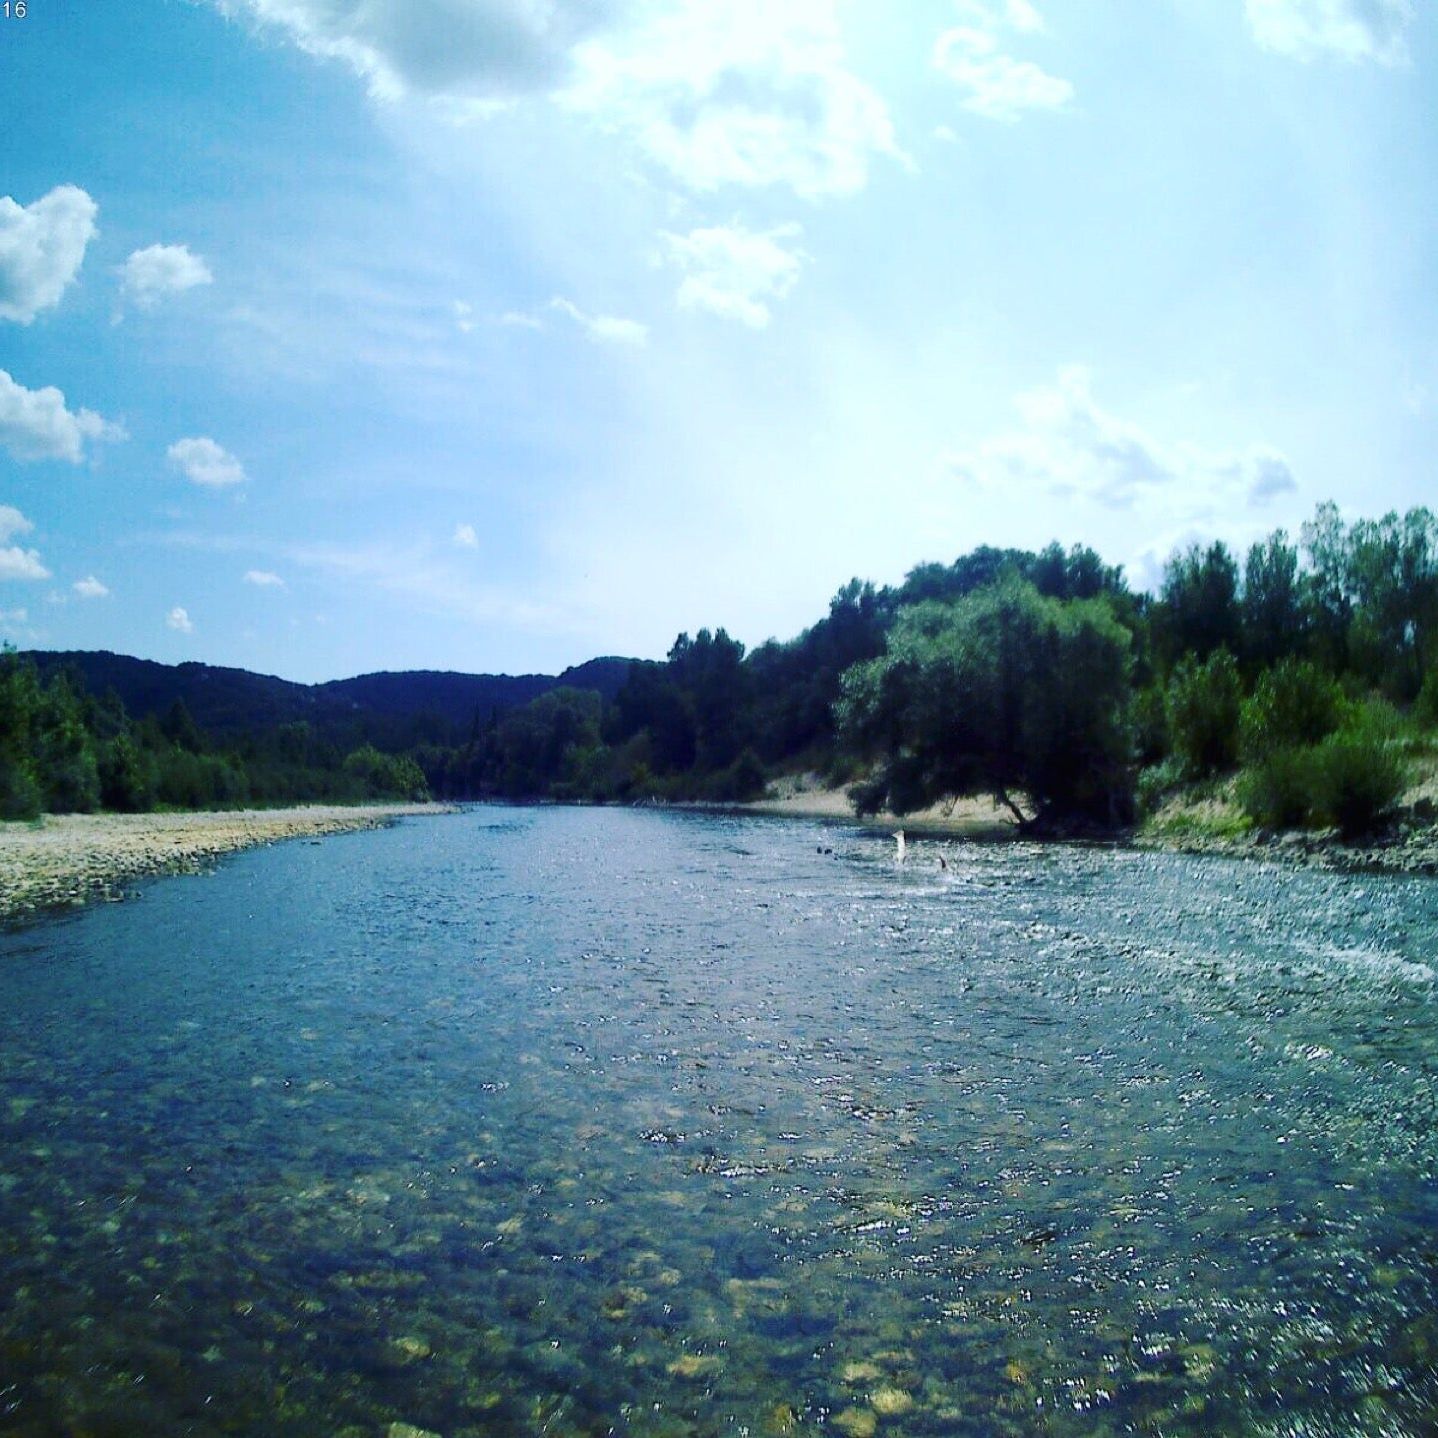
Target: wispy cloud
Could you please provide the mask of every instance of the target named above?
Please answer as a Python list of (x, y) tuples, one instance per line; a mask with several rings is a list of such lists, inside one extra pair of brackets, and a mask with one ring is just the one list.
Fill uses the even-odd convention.
[(474, 525), (467, 523), (461, 523), (456, 526), (451, 542), (458, 547), (470, 549), (478, 548), (478, 537)]
[(1349, 62), (1371, 62), (1391, 66), (1403, 64), (1408, 58), (1407, 33), (1417, 13), (1411, 0), (1245, 0), (1246, 17), (1255, 39), (1265, 49), (1303, 61), (1329, 57)]
[(426, 612), (483, 624), (502, 622), (533, 630), (568, 630), (571, 626), (552, 603), (526, 600), (475, 579), (471, 566), (458, 566), (433, 545), (352, 544), (317, 542), (281, 546), (285, 557), (292, 563), (402, 597)]
[(90, 575), (73, 583), (72, 588), (81, 599), (98, 599), (108, 597), (111, 592), (108, 587), (94, 576)]
[(468, 5), (449, 0), (408, 0), (402, 7), (345, 0), (214, 0), (222, 10), (264, 23), (310, 53), (343, 62), (364, 79), (375, 99), (392, 101), (415, 95), (439, 102), (450, 114), (484, 116), (524, 95), (544, 95), (627, 141), (646, 159), (688, 188), (703, 192), (728, 184), (787, 187), (808, 199), (862, 190), (875, 155), (901, 156), (882, 96), (848, 67), (834, 0), (677, 0), (661, 7), (635, 0), (490, 0)]
[(1039, 14), (1027, 0), (1008, 0), (1004, 4), (964, 0), (959, 6), (961, 23), (943, 33), (936, 43), (932, 59), (935, 68), (958, 86), (965, 96), (961, 102), (966, 109), (990, 119), (1013, 123), (1029, 111), (1061, 109), (1071, 101), (1075, 90), (1069, 81), (1049, 74), (1032, 61), (1015, 59), (1004, 47), (1015, 36), (1041, 34), (1045, 28)]
[(680, 308), (703, 310), (760, 329), (771, 321), (770, 302), (785, 299), (797, 282), (808, 256), (796, 244), (802, 232), (797, 224), (787, 224), (761, 233), (736, 224), (691, 230), (687, 235), (664, 234), (669, 261), (684, 273), (676, 298)]
[(250, 569), (243, 575), (243, 581), (252, 586), (262, 588), (287, 588), (286, 582), (281, 576), (271, 571), (255, 569)]
[(884, 154), (905, 163), (884, 99), (848, 66), (834, 0), (687, 0), (674, 6), (653, 8), (644, 24), (596, 38), (578, 51), (579, 80), (563, 97), (564, 103), (631, 141), (648, 160), (691, 190), (703, 193), (728, 185), (787, 188), (805, 199), (856, 194), (866, 186), (871, 161)]
[(1091, 373), (1080, 365), (1061, 370), (1055, 383), (1018, 396), (1015, 401), (1021, 427), (986, 439), (976, 449), (948, 456), (948, 470), (957, 480), (1016, 493), (1081, 499), (1112, 510), (1129, 509), (1139, 500), (1161, 496), (1167, 508), (1203, 517), (1235, 507), (1258, 507), (1298, 488), (1287, 460), (1274, 449), (1259, 445), (1238, 453), (1211, 451), (1189, 443), (1163, 443), (1133, 423), (1104, 410), (1093, 398)]
[(640, 322), (625, 318), (606, 315), (590, 315), (566, 298), (556, 296), (549, 303), (548, 309), (563, 315), (575, 323), (592, 342), (642, 348), (648, 341), (648, 327)]

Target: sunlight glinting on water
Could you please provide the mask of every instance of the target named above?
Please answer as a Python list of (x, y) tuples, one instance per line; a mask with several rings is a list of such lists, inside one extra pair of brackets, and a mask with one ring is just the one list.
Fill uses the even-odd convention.
[(607, 810), (481, 810), (377, 833), (243, 854), (206, 879), (152, 883), (142, 897), (0, 937), (0, 1272), (13, 1299), (0, 1319), (0, 1422), (7, 1432), (384, 1434), (396, 1423), (453, 1437), (500, 1434), (1424, 1434), (1438, 1417), (1438, 1217), (1433, 885), (1077, 847), (979, 846), (912, 844), (901, 868), (886, 837), (792, 822)]

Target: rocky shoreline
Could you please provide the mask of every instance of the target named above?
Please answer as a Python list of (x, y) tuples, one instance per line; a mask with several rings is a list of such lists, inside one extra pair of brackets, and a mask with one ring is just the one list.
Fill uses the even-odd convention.
[(1256, 860), (1338, 871), (1438, 877), (1438, 825), (1410, 820), (1403, 820), (1362, 842), (1346, 842), (1336, 829), (1274, 832), (1257, 830), (1244, 834), (1212, 834), (1196, 833), (1185, 835), (1139, 833), (1133, 841), (1138, 848)]
[(245, 848), (290, 839), (380, 827), (404, 816), (447, 812), (433, 803), (355, 806), (309, 806), (286, 809), (126, 815), (116, 814), (46, 816), (37, 822), (0, 823), (0, 922), (12, 921), (50, 910), (124, 897), (126, 883), (145, 876), (204, 872), (219, 856)]

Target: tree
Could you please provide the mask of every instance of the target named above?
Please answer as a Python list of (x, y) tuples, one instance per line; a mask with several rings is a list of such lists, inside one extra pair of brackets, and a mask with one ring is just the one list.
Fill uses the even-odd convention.
[(1166, 568), (1155, 618), (1155, 636), (1165, 668), (1191, 652), (1201, 660), (1223, 647), (1233, 654), (1239, 650), (1240, 622), (1237, 564), (1224, 544), (1217, 541), (1204, 550), (1195, 545), (1171, 558)]
[(1250, 698), (1241, 705), (1241, 749), (1246, 762), (1261, 761), (1280, 749), (1314, 745), (1338, 729), (1343, 717), (1343, 700), (1338, 684), (1310, 662), (1288, 658), (1261, 675)]
[(694, 715), (697, 765), (704, 770), (720, 769), (732, 763), (748, 740), (742, 724), (747, 698), (747, 677), (743, 668), (744, 646), (721, 628), (714, 632), (702, 628), (692, 640), (682, 632), (669, 652), (666, 673), (679, 690), (689, 697)]
[(1068, 813), (1116, 819), (1128, 808), (1130, 784), (1126, 714), (1130, 637), (1103, 599), (1066, 603), (1039, 595), (1033, 585), (1011, 574), (951, 605), (931, 600), (901, 612), (881, 658), (858, 665), (846, 675), (839, 717), (845, 740), (878, 764), (870, 780), (853, 793), (862, 813), (886, 806), (900, 814), (952, 797), (989, 793), (1027, 824), (1014, 796), (1024, 794), (1039, 818)]
[(1181, 660), (1170, 678), (1166, 699), (1167, 720), (1172, 748), (1189, 777), (1199, 778), (1229, 770), (1237, 764), (1242, 686), (1237, 664), (1227, 649), (1218, 649), (1201, 662), (1191, 653)]
[(1258, 668), (1268, 668), (1283, 658), (1303, 650), (1311, 615), (1305, 605), (1305, 586), (1299, 574), (1297, 547), (1289, 543), (1286, 531), (1279, 530), (1250, 548), (1245, 562), (1241, 605), (1243, 656)]
[(34, 761), (31, 736), (38, 721), (41, 698), (39, 682), (33, 661), (21, 660), (8, 644), (0, 652), (0, 819), (32, 818), (41, 812), (43, 799)]

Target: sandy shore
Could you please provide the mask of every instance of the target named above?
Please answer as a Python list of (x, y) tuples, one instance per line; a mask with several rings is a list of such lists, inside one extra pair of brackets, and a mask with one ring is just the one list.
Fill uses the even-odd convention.
[(978, 839), (1013, 838), (1018, 830), (1012, 814), (986, 798), (961, 800), (951, 805), (939, 805), (900, 817), (886, 812), (858, 819), (844, 789), (827, 788), (814, 779), (784, 779), (771, 797), (733, 807), (749, 812), (840, 821), (893, 830), (902, 828), (909, 834)]
[[(1147, 849), (1269, 861), (1288, 865), (1349, 871), (1438, 876), (1438, 825), (1432, 817), (1438, 805), (1438, 777), (1429, 776), (1408, 791), (1398, 814), (1382, 833), (1364, 841), (1344, 842), (1335, 830), (1267, 833), (1246, 827), (1236, 800), (1173, 801), (1142, 831), (1114, 835), (1113, 842)], [(859, 820), (842, 789), (825, 788), (814, 776), (783, 780), (770, 798), (732, 807), (750, 812), (855, 823), (893, 830), (902, 828), (911, 836), (988, 840), (1016, 838), (1018, 832), (1012, 814), (987, 799), (965, 800), (899, 817), (887, 812)]]
[(284, 809), (159, 814), (47, 816), (33, 823), (0, 823), (0, 920), (16, 918), (36, 911), (117, 896), (126, 881), (143, 875), (198, 872), (217, 857), (235, 850), (284, 839), (379, 827), (400, 816), (446, 812), (438, 805), (395, 804), (356, 807), (312, 806)]

